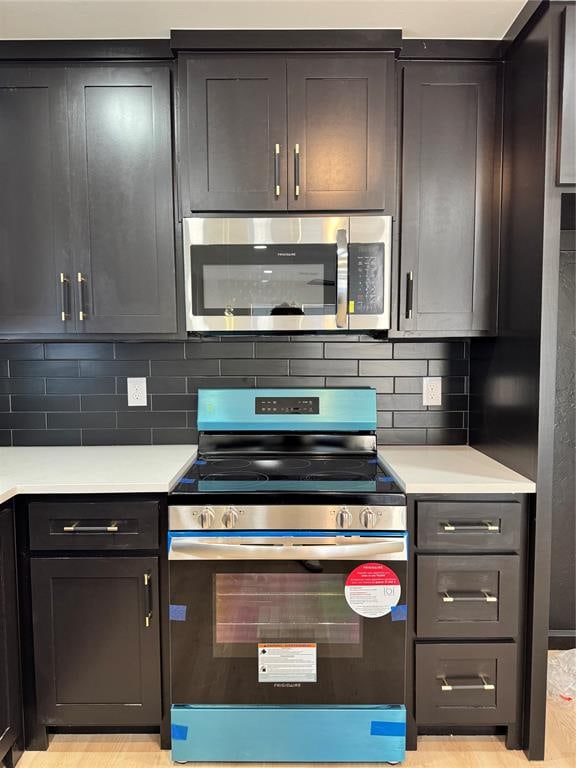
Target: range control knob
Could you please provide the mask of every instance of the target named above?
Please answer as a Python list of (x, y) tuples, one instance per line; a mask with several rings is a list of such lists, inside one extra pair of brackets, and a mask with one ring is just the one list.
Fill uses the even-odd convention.
[(360, 513), (360, 520), (361, 524), (364, 528), (369, 529), (374, 528), (376, 521), (376, 515), (370, 507), (364, 507)]
[(235, 528), (237, 524), (239, 515), (237, 508), (233, 506), (229, 506), (224, 514), (222, 518), (222, 522), (225, 528), (230, 529)]
[(211, 528), (213, 524), (215, 516), (213, 508), (206, 505), (202, 510), (199, 515), (199, 520), (201, 528), (204, 529)]
[(339, 528), (345, 529), (350, 527), (352, 522), (352, 515), (349, 510), (347, 506), (341, 506), (337, 512), (336, 517), (336, 521)]

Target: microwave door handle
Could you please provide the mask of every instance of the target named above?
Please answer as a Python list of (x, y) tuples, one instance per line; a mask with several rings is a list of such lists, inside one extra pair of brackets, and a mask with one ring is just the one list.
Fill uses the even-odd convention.
[(337, 301), (336, 324), (338, 328), (347, 328), (348, 299), (348, 246), (347, 233), (345, 229), (339, 229), (336, 234), (337, 256)]
[(388, 555), (406, 555), (406, 545), (404, 537), (382, 538), (376, 542), (351, 544), (305, 545), (288, 543), (275, 545), (239, 544), (218, 542), (191, 537), (182, 537), (171, 540), (169, 560), (343, 560), (384, 558)]

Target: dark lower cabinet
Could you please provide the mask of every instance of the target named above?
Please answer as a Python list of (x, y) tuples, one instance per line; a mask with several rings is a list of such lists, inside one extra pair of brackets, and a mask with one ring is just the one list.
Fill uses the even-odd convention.
[(161, 706), (158, 565), (157, 557), (75, 557), (31, 558), (34, 647), (38, 720), (45, 726), (158, 726), (161, 718)]
[(22, 731), (21, 718), (20, 666), (15, 554), (13, 515), (12, 507), (0, 509), (0, 764), (12, 765), (15, 746), (20, 739)]

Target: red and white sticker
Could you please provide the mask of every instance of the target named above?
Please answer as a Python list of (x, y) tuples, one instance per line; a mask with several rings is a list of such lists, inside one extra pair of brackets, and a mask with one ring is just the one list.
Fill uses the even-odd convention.
[(398, 604), (401, 596), (401, 588), (399, 579), (395, 572), (383, 563), (369, 562), (356, 567), (347, 577), (345, 585), (345, 596), (349, 605), (357, 614), (369, 618), (381, 617), (390, 613), (392, 607)]

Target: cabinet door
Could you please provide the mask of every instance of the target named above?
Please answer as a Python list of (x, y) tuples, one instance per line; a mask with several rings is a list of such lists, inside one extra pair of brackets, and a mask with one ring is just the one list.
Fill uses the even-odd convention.
[(170, 114), (170, 74), (166, 67), (95, 66), (68, 70), (68, 83), (70, 118), (70, 149), (72, 176), (73, 241), (77, 267), (74, 287), (78, 303), (76, 317), (78, 331), (91, 333), (160, 333), (176, 331), (175, 282)]
[(180, 172), (183, 216), (189, 215), (192, 211), (281, 210), (286, 208), (286, 65), (283, 57), (206, 55), (181, 58), (179, 68), (180, 118)]
[(13, 516), (12, 508), (0, 510), (0, 764), (5, 754), (12, 748), (21, 731), (20, 714), (20, 692), (18, 624), (16, 586), (16, 574), (14, 548)]
[(0, 69), (0, 334), (33, 333), (61, 333), (73, 328), (71, 307), (62, 306), (61, 290), (68, 291), (70, 283), (60, 284), (60, 273), (69, 278), (70, 266), (67, 232), (69, 183), (66, 92), (64, 69), (20, 68)]
[(403, 153), (402, 193), (400, 329), (415, 331), (465, 333), (469, 331), (494, 331), (496, 322), (496, 285), (498, 250), (499, 192), (499, 166), (500, 127), (498, 87), (498, 64), (416, 63), (406, 65), (404, 70)]
[(71, 558), (32, 558), (31, 563), (35, 667), (39, 720), (47, 725), (118, 726), (157, 726), (161, 716), (158, 584), (157, 557), (125, 557)]
[(560, 102), (558, 156), (558, 184), (576, 184), (576, 9), (573, 5), (565, 8), (563, 12), (562, 25), (563, 40), (562, 63), (562, 88)]
[(288, 59), (288, 113), (289, 181), (288, 204), (290, 209), (343, 210), (382, 209), (392, 215), (394, 206), (395, 130), (395, 97), (393, 83), (394, 59), (392, 54), (366, 55), (299, 56)]

